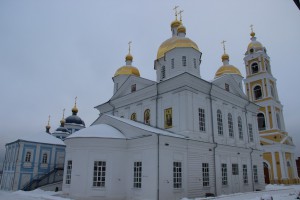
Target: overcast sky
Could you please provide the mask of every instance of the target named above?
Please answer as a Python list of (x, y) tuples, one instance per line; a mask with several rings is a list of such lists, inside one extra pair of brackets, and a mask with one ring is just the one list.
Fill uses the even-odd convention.
[(157, 80), (153, 66), (157, 51), (162, 42), (171, 36), (170, 24), (174, 19), (173, 6), (178, 5), (183, 11), (183, 22), (187, 30), (187, 36), (197, 43), (203, 54), (200, 69), (202, 78), (206, 80), (212, 80), (215, 73), (222, 63), (220, 58), (223, 52), (221, 41), (225, 39), (227, 52), (230, 56), (230, 63), (238, 68), (245, 76), (245, 69), (243, 61), (244, 54), (250, 41), (250, 27), (253, 23), (257, 38), (267, 49), (271, 60), (272, 73), (277, 80), (277, 84), (280, 100), (284, 107), (284, 113), (286, 128), (298, 146), (297, 152), (299, 155), (300, 137), (300, 114), (299, 94), (300, 54), (300, 12), (292, 0), (239, 0), (228, 0), (224, 1), (216, 0), (163, 1), (159, 0), (143, 1), (112, 1), (88, 0), (76, 1), (70, 0), (28, 1), (0, 0), (0, 90), (1, 94), (0, 107), (0, 161), (3, 153), (5, 143), (13, 141), (22, 135), (45, 130), (45, 126), (50, 114), (52, 131), (58, 127), (62, 114), (62, 110), (66, 108), (66, 116), (71, 115), (71, 109), (74, 104), (74, 97), (78, 97), (78, 114), (88, 126), (96, 119), (99, 113), (93, 107), (105, 102), (112, 96), (113, 88), (112, 76), (119, 67), (125, 64), (124, 58), (128, 51), (128, 42), (132, 40), (132, 54), (134, 58), (133, 65), (139, 68), (141, 76), (153, 80)]

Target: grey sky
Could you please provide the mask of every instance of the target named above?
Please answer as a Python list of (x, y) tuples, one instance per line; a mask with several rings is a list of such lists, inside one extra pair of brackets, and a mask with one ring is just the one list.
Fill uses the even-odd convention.
[(21, 1), (1, 0), (0, 5), (0, 88), (1, 95), (0, 108), (0, 121), (1, 125), (0, 136), (0, 161), (3, 153), (5, 143), (13, 141), (21, 135), (35, 132), (44, 131), (50, 113), (52, 131), (58, 127), (62, 114), (62, 109), (66, 107), (66, 116), (70, 115), (74, 102), (74, 98), (78, 96), (79, 115), (89, 125), (97, 118), (98, 113), (93, 107), (108, 100), (112, 96), (113, 86), (112, 77), (117, 69), (125, 64), (124, 59), (128, 49), (127, 43), (131, 40), (132, 44), (133, 65), (139, 68), (141, 76), (153, 80), (157, 79), (152, 65), (156, 57), (157, 50), (161, 43), (171, 36), (170, 24), (174, 19), (173, 7), (178, 4), (183, 11), (183, 22), (187, 29), (187, 36), (197, 43), (203, 54), (201, 68), (201, 75), (203, 79), (209, 80), (213, 79), (215, 73), (221, 65), (221, 56), (223, 52), (221, 41), (225, 39), (227, 52), (230, 56), (230, 63), (238, 67), (245, 76), (243, 57), (250, 39), (250, 24), (254, 25), (257, 38), (267, 49), (270, 57), (273, 75), (277, 78), (277, 85), (281, 102), (284, 106), (284, 112), (286, 128), (298, 146), (298, 155), (300, 143), (299, 127), (300, 119), (299, 88), (298, 77), (300, 73), (299, 63), (300, 43), (300, 12), (292, 0), (288, 1), (278, 0), (262, 0), (245, 1), (230, 0), (163, 1), (159, 0), (151, 1), (82, 1), (60, 0), (38, 1)]

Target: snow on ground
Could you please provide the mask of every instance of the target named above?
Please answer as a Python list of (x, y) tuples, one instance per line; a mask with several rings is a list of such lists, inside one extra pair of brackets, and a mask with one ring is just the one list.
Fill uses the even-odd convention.
[[(213, 199), (220, 200), (260, 200), (261, 197), (268, 196), (272, 196), (274, 200), (295, 200), (300, 191), (300, 185), (292, 185), (288, 186), (280, 185), (267, 185), (266, 190), (262, 191), (255, 192), (239, 193), (228, 195), (222, 195), (218, 197), (202, 198), (190, 199), (184, 198), (181, 200), (215, 200)], [(63, 194), (60, 192), (56, 192), (44, 191), (40, 189), (36, 189), (36, 190), (28, 192), (22, 191), (11, 192), (5, 191), (0, 191), (0, 200), (70, 200), (72, 199), (60, 197)]]
[[(300, 185), (292, 185), (288, 186), (282, 185), (267, 185), (264, 191), (251, 192), (243, 193), (237, 193), (229, 195), (222, 195), (217, 197), (201, 198), (197, 198), (192, 200), (211, 200), (215, 199), (224, 200), (261, 200), (261, 197), (266, 197), (263, 199), (269, 200), (269, 198), (265, 198), (272, 196), (274, 200), (295, 200), (297, 197), (300, 191)], [(189, 199), (185, 198), (181, 200), (191, 200), (193, 199)]]

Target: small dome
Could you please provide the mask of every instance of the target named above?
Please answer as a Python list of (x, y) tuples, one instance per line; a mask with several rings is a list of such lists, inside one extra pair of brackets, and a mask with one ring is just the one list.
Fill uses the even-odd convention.
[(125, 61), (133, 61), (133, 56), (131, 54), (127, 54), (125, 58)]
[(163, 42), (160, 46), (157, 53), (157, 59), (161, 58), (162, 57), (169, 51), (175, 48), (180, 48), (178, 47), (187, 48), (193, 48), (198, 51), (199, 51), (197, 44), (190, 39), (186, 37), (181, 37), (176, 36), (172, 37)]
[(239, 70), (239, 68), (238, 70), (235, 66), (231, 65), (224, 65), (220, 67), (217, 71), (215, 75), (215, 78), (217, 78), (225, 74), (236, 74), (242, 76), (242, 75)]
[(62, 132), (70, 134), (68, 133), (70, 133), (67, 128), (63, 127), (59, 126), (61, 127), (58, 127), (54, 133), (58, 132)]
[(171, 23), (171, 28), (175, 28), (180, 26), (181, 24), (181, 22), (176, 19)]
[(223, 60), (221, 61), (228, 60), (229, 60), (229, 55), (225, 53), (224, 53), (221, 58)]
[(255, 33), (252, 31), (250, 34), (251, 38), (251, 42), (248, 44), (247, 51), (251, 53), (254, 51), (263, 50), (264, 48), (262, 44), (258, 41), (256, 40)]
[(180, 25), (177, 30), (178, 33), (186, 33), (186, 30), (185, 26), (181, 25)]
[(78, 114), (76, 113), (78, 113), (78, 109), (75, 105), (72, 109), (72, 113)]
[(76, 124), (85, 126), (85, 124), (83, 120), (79, 117), (78, 116), (73, 114), (73, 115), (70, 116), (65, 119), (65, 123), (70, 124)]
[(140, 75), (139, 71), (136, 67), (125, 65), (127, 66), (123, 66), (121, 67), (115, 72), (114, 77), (115, 77), (119, 75), (134, 75), (140, 77)]

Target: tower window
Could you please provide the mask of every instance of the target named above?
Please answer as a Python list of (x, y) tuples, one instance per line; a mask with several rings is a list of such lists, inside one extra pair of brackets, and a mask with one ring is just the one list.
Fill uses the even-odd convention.
[(264, 114), (260, 113), (258, 115), (257, 113), (258, 127), (259, 131), (265, 130), (266, 128), (265, 119)]
[(47, 159), (48, 156), (47, 153), (44, 153), (42, 158), (42, 162), (43, 164), (47, 164), (48, 157)]
[(174, 69), (174, 58), (172, 58), (171, 61), (171, 68)]
[(134, 85), (131, 85), (131, 92), (135, 92), (136, 90), (136, 84), (132, 84)]
[(186, 60), (186, 56), (182, 56), (182, 66), (186, 66), (187, 64)]
[(254, 141), (253, 132), (252, 124), (248, 124), (249, 134), (250, 143), (251, 142), (253, 142)]
[(258, 73), (259, 70), (258, 65), (257, 63), (253, 63), (251, 66), (252, 75), (253, 74)]
[(144, 123), (148, 125), (150, 124), (150, 110), (148, 109), (146, 109), (144, 113)]
[(229, 84), (225, 83), (225, 89), (226, 91), (230, 91)]
[(136, 113), (132, 113), (131, 118), (131, 120), (136, 121)]
[(201, 108), (198, 109), (199, 119), (199, 128), (201, 132), (205, 132), (205, 110)]
[(262, 97), (262, 91), (260, 86), (255, 86), (253, 90), (254, 90), (254, 96), (255, 100), (261, 99)]
[(218, 132), (219, 135), (223, 135), (223, 126), (222, 117), (222, 113), (219, 109), (217, 112), (217, 118)]
[(25, 162), (30, 162), (31, 160), (31, 152), (27, 151), (29, 152), (26, 153)]
[(277, 125), (279, 130), (280, 129), (281, 131), (281, 124), (280, 117), (279, 113), (276, 113)]
[(164, 79), (165, 77), (165, 66), (162, 66), (161, 71), (161, 78)]
[(228, 113), (228, 123), (229, 137), (234, 137), (233, 126), (233, 121), (231, 113)]
[(243, 140), (243, 133), (242, 120), (240, 116), (238, 118), (238, 124), (239, 138), (241, 140)]
[(195, 57), (193, 60), (195, 70), (196, 68), (197, 70), (197, 65)]

